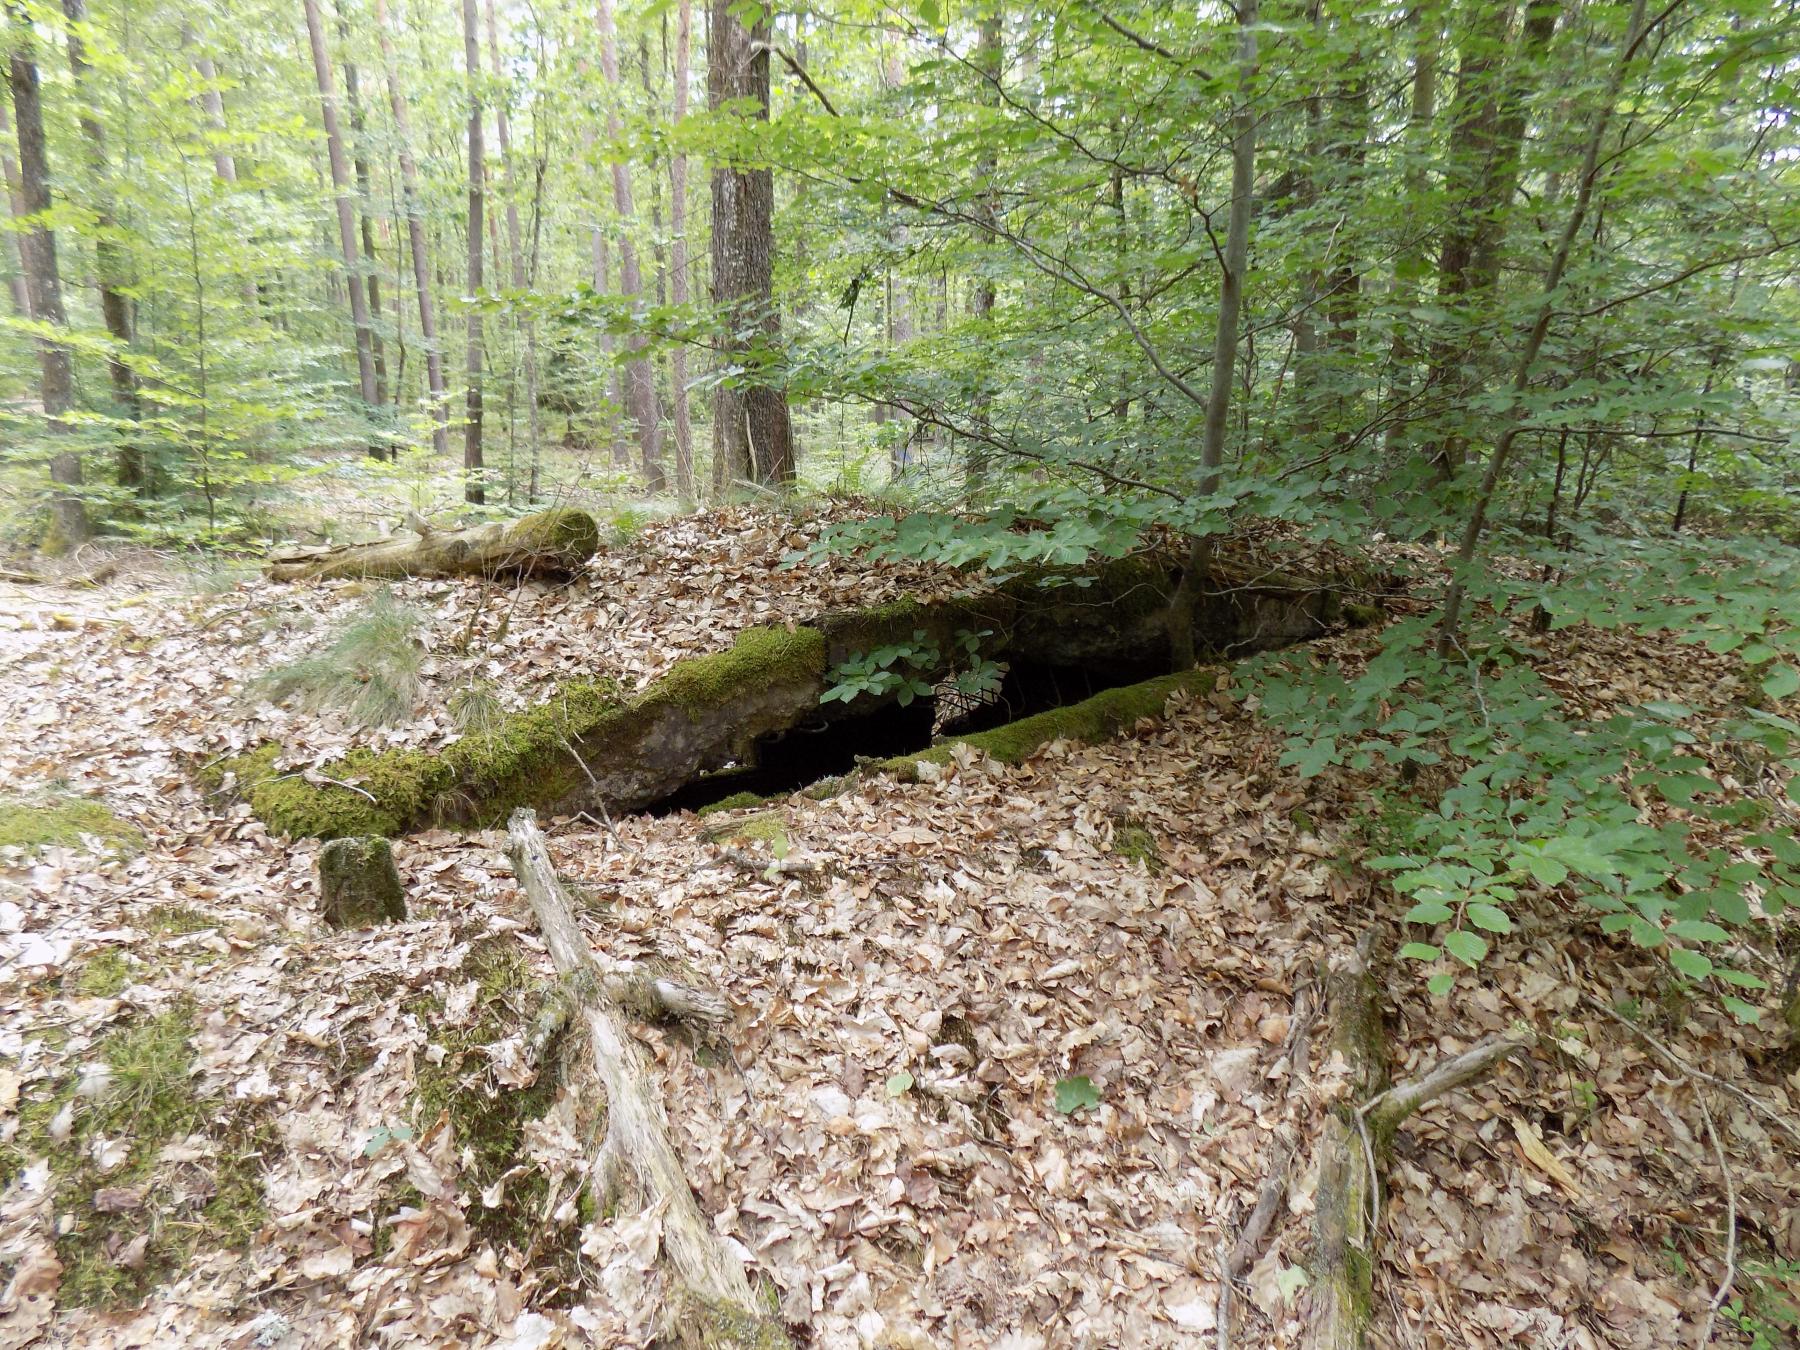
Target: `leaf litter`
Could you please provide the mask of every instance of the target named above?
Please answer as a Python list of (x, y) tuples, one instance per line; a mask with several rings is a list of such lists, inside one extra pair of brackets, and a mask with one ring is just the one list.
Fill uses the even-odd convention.
[[(452, 735), (447, 697), (476, 668), (518, 703), (577, 673), (643, 684), (680, 656), (723, 646), (739, 628), (956, 584), (932, 569), (776, 565), (817, 522), (730, 510), (655, 526), (566, 589), (402, 582), (396, 597), (429, 613), (417, 715), (379, 734), (237, 698), (244, 681), (296, 654), (364, 597), (345, 585), (276, 588), (255, 580), (200, 600), (130, 582), (0, 614), (8, 781), (97, 799), (146, 838), (139, 854), (61, 845), (0, 855), (0, 1139), (9, 1167), (0, 1208), (0, 1346), (629, 1345), (646, 1341), (658, 1315), (657, 1213), (609, 1224), (579, 1199), (596, 1140), (592, 1092), (558, 1074), (544, 1112), (520, 1125), (517, 1169), (477, 1177), (475, 1143), (420, 1108), (420, 1071), (454, 1063), (460, 1090), (502, 1103), (541, 1072), (522, 1051), (539, 993), (484, 989), (476, 952), (497, 941), (520, 953), (529, 984), (552, 974), (497, 834), (422, 833), (396, 847), (412, 917), (382, 930), (334, 934), (316, 915), (314, 842), (272, 839), (242, 807), (192, 786), (192, 761), (268, 737), (320, 758), (368, 735), (427, 745)], [(689, 1182), (772, 1306), (820, 1346), (1175, 1346), (1213, 1343), (1219, 1253), (1254, 1204), (1281, 1129), (1308, 1140), (1338, 1081), (1321, 1037), (1303, 1066), (1283, 1058), (1296, 995), (1389, 905), (1340, 855), (1365, 798), (1347, 771), (1304, 781), (1278, 763), (1282, 738), (1225, 679), (1107, 746), (1056, 745), (1016, 768), (966, 753), (914, 785), (870, 778), (823, 802), (796, 796), (778, 809), (790, 856), (780, 868), (744, 867), (768, 842), (709, 843), (692, 817), (550, 822), (556, 863), (585, 898), (591, 938), (610, 956), (670, 966), (727, 994), (739, 1016), (718, 1046), (644, 1026)], [(1409, 1122), (1387, 1179), (1377, 1282), (1376, 1336), (1394, 1345), (1652, 1346), (1692, 1339), (1718, 1273), (1726, 1201), (1690, 1080), (1582, 1001), (1666, 996), (1666, 967), (1624, 942), (1553, 916), (1494, 939), (1499, 958), (1440, 1000), (1408, 972), (1386, 989), (1397, 1076), (1524, 1021), (1551, 1047)], [(82, 1131), (81, 1104), (106, 1092), (106, 1037), (180, 1006), (193, 1009), (191, 1090), (256, 1123), (261, 1215), (245, 1245), (198, 1244), (139, 1304), (87, 1309), (61, 1298), (77, 1239), (107, 1210), (192, 1222), (168, 1200), (243, 1141), (212, 1124), (165, 1142), (145, 1180), (69, 1194), (45, 1154)], [(1539, 659), (1595, 705), (1654, 696), (1716, 707), (1722, 676), (1706, 653), (1644, 638), (1553, 634)], [(1743, 1231), (1777, 1258), (1800, 1261), (1800, 1179), (1793, 1142), (1730, 1098), (1713, 1095)], [(1302, 1169), (1246, 1283), (1236, 1344), (1296, 1345), (1305, 1310), (1312, 1185)], [(1664, 1039), (1793, 1120), (1800, 1086), (1771, 1029), (1743, 1028), (1698, 1002), (1659, 1008)], [(507, 1000), (513, 1034), (459, 1052), (487, 997)], [(512, 1198), (536, 1205), (508, 1240), (477, 1220)], [(1366, 635), (1321, 642), (1318, 659), (1355, 664)], [(123, 982), (78, 977), (105, 953), (123, 953)]]

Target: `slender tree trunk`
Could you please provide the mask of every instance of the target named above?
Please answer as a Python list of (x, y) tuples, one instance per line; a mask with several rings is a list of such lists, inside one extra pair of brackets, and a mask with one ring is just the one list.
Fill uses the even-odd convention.
[[(486, 0), (485, 15), (491, 66), (496, 85), (496, 127), (506, 185), (506, 217), (511, 286), (516, 291), (524, 291), (531, 282), (524, 254), (516, 177), (506, 100), (498, 94), (503, 77), (494, 0)], [(538, 460), (540, 431), (536, 333), (535, 322), (527, 317), (521, 322), (524, 345), (523, 369), (528, 416), (529, 455), (533, 470), (527, 495), (535, 493), (535, 466)]]
[[(1497, 275), (1508, 205), (1516, 191), (1525, 123), (1525, 107), (1531, 73), (1551, 37), (1558, 17), (1558, 0), (1530, 0), (1513, 61), (1497, 70), (1510, 8), (1498, 4), (1475, 7), (1480, 18), (1460, 62), (1452, 120), (1448, 187), (1453, 205), (1439, 257), (1439, 306), (1460, 317), (1460, 329), (1434, 344), (1429, 381), (1460, 406), (1469, 384), (1453, 372), (1467, 360), (1467, 326), (1478, 305), (1490, 295)], [(1462, 463), (1464, 448), (1460, 433), (1444, 436), (1432, 455), (1438, 479), (1452, 479)]]
[[(21, 205), (30, 224), (19, 238), (34, 319), (60, 331), (67, 327), (60, 285), (55, 236), (44, 217), (51, 205), (49, 168), (41, 101), (40, 80), (29, 19), (17, 5), (7, 4), (11, 44), (9, 79), (18, 141)], [(86, 543), (92, 532), (80, 490), (84, 478), (79, 450), (59, 450), (51, 455), (52, 509), (51, 530), (44, 542), (45, 552), (65, 551)], [(41, 402), (53, 437), (65, 437), (72, 431), (66, 415), (73, 410), (73, 365), (69, 347), (54, 337), (39, 340)]]
[[(717, 386), (714, 399), (713, 438), (715, 487), (744, 476), (764, 485), (791, 484), (795, 475), (790, 418), (785, 393), (770, 370), (780, 345), (780, 318), (772, 297), (772, 221), (774, 197), (772, 171), (719, 164), (712, 171), (712, 283), (715, 305), (728, 316), (732, 335), (722, 343), (721, 360), (742, 368), (742, 374)], [(709, 105), (715, 112), (733, 100), (750, 99), (760, 120), (767, 120), (770, 100), (769, 22), (766, 10), (748, 30), (733, 11), (731, 0), (711, 0), (711, 38), (708, 73)]]
[(1511, 385), (1513, 400), (1473, 502), (1447, 586), (1435, 651), (1440, 660), (1448, 658), (1459, 646), (1461, 616), (1467, 576), (1484, 531), (1487, 516), (1510, 451), (1521, 428), (1521, 400), (1527, 390), (1554, 315), (1555, 300), (1577, 238), (1585, 220), (1599, 173), (1600, 155), (1628, 68), (1643, 38), (1646, 0), (1634, 0), (1621, 52), (1609, 76), (1607, 88), (1586, 147), (1576, 199), (1545, 276), (1536, 317), (1516, 360)]
[[(359, 257), (351, 177), (338, 120), (335, 85), (317, 0), (302, 0), (321, 106), (336, 207), (339, 240), (354, 331), (360, 393), (366, 412), (372, 416), (379, 405), (373, 354), (373, 340)], [(377, 459), (384, 456), (378, 439), (370, 441), (369, 454)]]
[[(229, 187), (235, 187), (239, 180), (237, 164), (227, 139), (227, 125), (223, 98), (218, 86), (219, 75), (212, 57), (203, 50), (196, 50), (194, 67), (203, 84), (199, 101), (206, 120), (211, 143), (216, 179)], [(259, 293), (255, 278), (245, 277), (240, 284), (240, 293), (246, 306), (254, 313), (258, 307)], [(197, 45), (196, 34), (191, 25), (183, 24), (180, 37), (182, 46)]]
[[(1437, 66), (1441, 41), (1441, 17), (1436, 0), (1417, 5), (1410, 16), (1418, 26), (1412, 84), (1412, 100), (1404, 143), (1403, 200), (1416, 210), (1424, 202), (1428, 185), (1427, 159), (1431, 128), (1436, 116)], [(1392, 370), (1392, 399), (1397, 415), (1384, 431), (1384, 449), (1392, 451), (1401, 435), (1411, 398), (1414, 367), (1420, 353), (1413, 337), (1413, 321), (1407, 313), (1430, 267), (1423, 231), (1417, 233), (1414, 240), (1396, 256), (1394, 272), (1395, 318), (1389, 359)]]
[[(687, 158), (683, 151), (677, 148), (671, 158), (670, 173), (672, 233), (670, 270), (671, 300), (679, 312), (689, 302), (689, 272), (687, 231)], [(675, 443), (675, 469), (677, 489), (684, 498), (694, 497), (693, 448), (688, 393), (687, 349), (684, 344), (676, 344), (671, 353), (671, 394)], [(679, 0), (674, 73), (674, 119), (678, 124), (687, 116), (693, 0)]]
[[(345, 93), (351, 128), (353, 165), (359, 205), (359, 230), (363, 257), (366, 264), (367, 294), (376, 404), (385, 407), (389, 402), (386, 363), (380, 331), (382, 311), (380, 293), (380, 268), (371, 213), (373, 202), (368, 148), (360, 96), (359, 70), (355, 63), (347, 59), (344, 63)], [(350, 25), (343, 0), (339, 0), (338, 7), (340, 41), (346, 51), (351, 49)]]
[[(1220, 481), (1239, 337), (1239, 327), (1253, 205), (1257, 123), (1254, 85), (1258, 62), (1258, 0), (1240, 0), (1237, 63), (1239, 75), (1233, 120), (1232, 191), (1220, 288), (1210, 386), (1203, 427), (1199, 497), (1206, 498), (1217, 492)], [(1168, 624), (1173, 664), (1178, 671), (1195, 665), (1194, 614), (1211, 566), (1211, 535), (1194, 535), (1190, 540), (1187, 562), (1170, 604)]]
[[(998, 0), (989, 0), (980, 19), (975, 57), (976, 65), (989, 85), (983, 94), (990, 103), (1000, 103), (999, 82), (1003, 65), (1002, 12)], [(983, 152), (979, 167), (983, 190), (975, 209), (984, 243), (997, 237), (999, 215), (994, 181), (998, 172), (998, 156), (991, 149)], [(981, 327), (981, 338), (991, 341), (991, 324), (998, 294), (992, 277), (985, 269), (976, 279), (972, 301), (973, 313)], [(984, 487), (988, 469), (988, 446), (981, 434), (968, 438), (965, 481), (968, 492), (974, 493)], [(984, 376), (983, 386), (974, 403), (974, 419), (978, 433), (988, 432), (990, 419), (990, 397)]]
[(433, 449), (442, 456), (449, 453), (448, 415), (443, 357), (438, 335), (432, 287), (430, 252), (419, 197), (417, 164), (414, 158), (408, 108), (396, 71), (385, 0), (375, 0), (375, 16), (391, 109), (395, 124), (411, 257), (421, 326), (420, 333), (426, 354), (427, 380), (433, 423)]
[[(480, 89), (481, 69), (476, 0), (462, 0), (468, 102), (468, 184), (467, 247), (469, 294), (478, 296), (483, 287), (484, 135)], [(466, 500), (474, 505), (484, 503), (482, 373), (483, 331), (480, 307), (471, 303), (467, 318), (467, 387), (464, 454)]]
[[(646, 485), (652, 493), (664, 490), (667, 482), (660, 460), (660, 424), (652, 363), (644, 351), (646, 343), (642, 333), (634, 331), (625, 337), (629, 355), (625, 369), (627, 411), (634, 423)], [(615, 210), (619, 220), (620, 294), (636, 307), (643, 288), (636, 243), (632, 233), (635, 211), (629, 168), (624, 159), (613, 157), (610, 162)], [(623, 95), (612, 0), (597, 0), (596, 21), (600, 39), (603, 74), (608, 93), (606, 131), (615, 155), (622, 127), (617, 105)]]
[[(18, 163), (11, 147), (15, 142), (7, 103), (0, 101), (0, 173), (4, 176), (11, 216), (16, 220), (26, 215), (21, 196)], [(20, 240), (12, 232), (7, 232), (5, 246), (9, 268), (9, 286), (14, 313), (17, 317), (27, 319), (31, 317), (29, 288), (24, 269)]]
[[(113, 344), (107, 360), (109, 378), (118, 410), (129, 422), (136, 423), (140, 415), (137, 380), (125, 357), (132, 342), (130, 307), (124, 291), (124, 261), (114, 234), (116, 225), (111, 196), (104, 130), (91, 104), (84, 102), (79, 122), (90, 151), (90, 166), (94, 177), (99, 231), (94, 242), (97, 277), (103, 320)], [(88, 87), (90, 68), (86, 58), (84, 30), (87, 22), (85, 0), (62, 0), (68, 24), (68, 58), (73, 82), (85, 100), (93, 93)], [(116, 455), (116, 476), (120, 485), (143, 494), (148, 488), (144, 457), (134, 431), (121, 436)]]

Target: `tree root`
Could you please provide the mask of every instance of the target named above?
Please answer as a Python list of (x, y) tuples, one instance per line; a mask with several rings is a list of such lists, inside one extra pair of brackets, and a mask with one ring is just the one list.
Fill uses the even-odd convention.
[(579, 928), (566, 891), (557, 878), (534, 812), (521, 808), (510, 820), (510, 850), (515, 868), (555, 964), (587, 1027), (594, 1065), (608, 1101), (606, 1135), (594, 1168), (604, 1206), (615, 1202), (639, 1210), (662, 1206), (661, 1254), (678, 1292), (669, 1303), (666, 1336), (675, 1344), (721, 1350), (770, 1350), (790, 1344), (784, 1331), (758, 1310), (742, 1265), (719, 1241), (682, 1173), (643, 1052), (624, 1026), (623, 1013), (639, 1011), (630, 1002), (641, 997), (665, 1011), (716, 1027), (730, 1012), (722, 999), (652, 975), (626, 963), (605, 963), (597, 958)]

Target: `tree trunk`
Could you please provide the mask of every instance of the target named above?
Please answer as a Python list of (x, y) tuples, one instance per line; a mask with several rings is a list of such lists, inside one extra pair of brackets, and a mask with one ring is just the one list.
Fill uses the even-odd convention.
[[(15, 143), (8, 104), (0, 100), (0, 173), (4, 176), (11, 216), (17, 221), (26, 215), (21, 196), (18, 163), (11, 147)], [(5, 245), (10, 271), (8, 282), (14, 314), (26, 320), (31, 317), (29, 289), (23, 263), (21, 242), (15, 234), (8, 231)]]
[[(90, 104), (84, 103), (79, 123), (89, 147), (97, 201), (96, 271), (103, 319), (113, 346), (106, 361), (115, 402), (121, 415), (135, 425), (140, 415), (137, 380), (124, 356), (133, 341), (129, 302), (121, 287), (126, 283), (122, 253), (113, 235), (116, 226), (111, 197), (104, 130)], [(83, 95), (92, 95), (86, 87), (90, 69), (86, 59), (84, 31), (87, 22), (85, 0), (63, 0), (63, 10), (69, 23), (68, 56), (73, 83)], [(119, 440), (115, 471), (120, 485), (143, 494), (149, 488), (142, 449), (133, 430)]]
[[(1493, 290), (1508, 206), (1517, 188), (1529, 78), (1537, 60), (1550, 40), (1558, 15), (1557, 0), (1533, 0), (1528, 6), (1516, 53), (1504, 71), (1495, 69), (1509, 14), (1507, 5), (1476, 6), (1479, 20), (1460, 61), (1450, 132), (1451, 154), (1447, 175), (1452, 214), (1446, 228), (1438, 265), (1440, 307), (1465, 318)], [(1460, 408), (1470, 384), (1456, 372), (1469, 358), (1464, 337), (1455, 335), (1434, 343), (1428, 383), (1442, 390), (1451, 406)], [(1443, 436), (1431, 457), (1439, 480), (1451, 479), (1462, 463), (1464, 448), (1460, 433)]]
[[(980, 19), (975, 57), (977, 67), (989, 86), (983, 92), (990, 103), (1000, 103), (999, 82), (1003, 65), (1002, 11), (998, 0), (990, 0)], [(990, 396), (984, 383), (973, 408), (977, 434), (968, 439), (965, 481), (970, 493), (985, 485), (989, 448), (983, 437), (990, 429)], [(997, 237), (999, 216), (994, 181), (998, 172), (998, 157), (993, 151), (984, 152), (979, 165), (983, 191), (975, 209), (984, 244)], [(975, 281), (972, 312), (981, 325), (983, 339), (991, 339), (991, 324), (997, 296), (994, 280), (984, 271)]]
[[(671, 300), (679, 313), (689, 301), (689, 274), (687, 230), (687, 157), (679, 147), (671, 157), (670, 176), (671, 198)], [(671, 394), (675, 443), (675, 470), (677, 490), (686, 500), (694, 496), (692, 431), (687, 386), (687, 352), (685, 344), (676, 344), (671, 353)], [(679, 0), (674, 75), (674, 121), (678, 124), (687, 116), (693, 0)]]
[[(615, 211), (619, 222), (620, 294), (635, 307), (643, 290), (641, 270), (632, 229), (635, 209), (628, 164), (617, 155), (621, 126), (617, 105), (623, 94), (618, 58), (616, 28), (611, 0), (597, 0), (596, 19), (601, 48), (602, 71), (608, 95), (606, 129), (613, 156), (610, 163)], [(626, 409), (634, 423), (646, 485), (651, 492), (664, 491), (667, 482), (660, 460), (660, 426), (653, 369), (650, 359), (644, 354), (645, 340), (641, 332), (631, 331), (625, 339), (629, 356), (625, 368)]]
[[(238, 181), (237, 164), (226, 139), (227, 127), (223, 98), (218, 86), (218, 73), (212, 57), (203, 51), (197, 51), (193, 65), (203, 84), (199, 102), (206, 118), (217, 180), (229, 186), (235, 186)], [(240, 292), (246, 306), (255, 312), (260, 295), (255, 280), (247, 277), (240, 283)], [(186, 46), (197, 41), (192, 25), (184, 24), (181, 31), (181, 44)]]
[[(720, 359), (742, 372), (716, 386), (713, 421), (714, 487), (745, 478), (763, 485), (788, 485), (795, 477), (790, 417), (785, 394), (772, 367), (779, 360), (780, 319), (772, 298), (772, 221), (774, 197), (772, 173), (768, 168), (745, 169), (719, 163), (712, 170), (712, 286), (715, 305), (726, 315), (730, 334), (721, 344)], [(712, 0), (708, 79), (709, 107), (716, 112), (733, 100), (752, 100), (756, 118), (767, 121), (770, 100), (769, 21), (765, 10), (752, 28), (746, 29), (728, 0)]]
[(578, 510), (562, 508), (535, 513), (504, 524), (495, 523), (458, 530), (437, 530), (415, 517), (411, 523), (412, 535), (281, 555), (271, 560), (267, 574), (275, 581), (344, 578), (397, 578), (413, 576), (569, 576), (578, 571), (598, 548), (598, 529), (592, 517)]
[[(361, 101), (358, 67), (347, 58), (344, 62), (345, 91), (352, 136), (352, 159), (359, 204), (359, 230), (363, 257), (366, 263), (367, 297), (376, 404), (385, 408), (389, 403), (386, 363), (379, 327), (381, 322), (380, 269), (371, 214), (372, 198), (368, 149)], [(338, 9), (340, 40), (346, 50), (351, 48), (350, 26), (343, 0), (339, 0)]]
[[(1257, 121), (1253, 89), (1257, 68), (1258, 0), (1241, 0), (1238, 10), (1239, 26), (1232, 162), (1232, 194), (1221, 277), (1210, 388), (1204, 419), (1199, 495), (1204, 499), (1218, 492), (1239, 337), (1238, 324), (1242, 302), (1253, 201)], [(1211, 565), (1211, 535), (1195, 535), (1190, 539), (1187, 561), (1169, 607), (1170, 647), (1174, 669), (1186, 669), (1195, 663), (1193, 620)]]
[(1509, 454), (1521, 426), (1520, 400), (1528, 388), (1555, 311), (1554, 306), (1576, 239), (1584, 223), (1599, 171), (1600, 154), (1623, 85), (1626, 71), (1643, 38), (1646, 0), (1634, 0), (1622, 51), (1611, 72), (1605, 95), (1587, 144), (1575, 202), (1546, 272), (1534, 323), (1517, 358), (1511, 383), (1513, 400), (1473, 502), (1447, 586), (1435, 650), (1440, 659), (1448, 658), (1460, 645), (1460, 620), (1468, 571), (1484, 531), (1487, 515)]
[[(339, 240), (354, 331), (360, 393), (367, 414), (372, 417), (378, 402), (373, 354), (373, 340), (359, 257), (351, 177), (338, 120), (335, 85), (317, 0), (302, 0), (320, 101), (336, 207)], [(381, 459), (384, 453), (378, 441), (372, 438), (368, 454)]]
[[(67, 327), (60, 286), (55, 236), (44, 217), (51, 205), (47, 148), (42, 114), (40, 80), (30, 23), (19, 7), (8, 5), (12, 44), (9, 77), (18, 142), (21, 204), (30, 223), (19, 239), (34, 319), (60, 331)], [(83, 479), (81, 456), (77, 449), (53, 452), (48, 470), (53, 487), (51, 529), (44, 542), (45, 552), (67, 551), (89, 541), (92, 531), (80, 490)], [(71, 429), (66, 417), (73, 407), (73, 363), (68, 346), (53, 337), (39, 340), (41, 402), (53, 437), (67, 436)]]
[[(525, 258), (518, 201), (518, 187), (511, 144), (509, 119), (505, 99), (497, 93), (495, 114), (497, 134), (506, 184), (506, 217), (511, 286), (516, 291), (524, 291), (531, 282)], [(524, 344), (523, 368), (528, 417), (530, 463), (535, 466), (538, 460), (540, 431), (536, 335), (535, 321), (525, 317), (522, 321)], [(498, 91), (503, 77), (494, 0), (486, 0), (485, 15), (491, 67)]]
[[(476, 0), (462, 0), (468, 101), (468, 178), (467, 249), (469, 295), (478, 296), (483, 286), (484, 131), (479, 86), (481, 75)], [(466, 356), (467, 382), (464, 458), (466, 500), (472, 504), (484, 503), (483, 464), (482, 348), (483, 330), (480, 308), (471, 304), (468, 314)]]
[(449, 454), (448, 416), (443, 359), (438, 336), (432, 289), (430, 252), (419, 198), (417, 165), (414, 158), (408, 108), (396, 71), (385, 0), (375, 0), (375, 16), (392, 114), (395, 122), (410, 249), (421, 326), (420, 332), (426, 355), (427, 379), (433, 422), (433, 446), (438, 455)]
[[(1435, 1), (1418, 6), (1411, 17), (1418, 25), (1413, 71), (1411, 104), (1404, 142), (1403, 200), (1416, 210), (1424, 203), (1429, 184), (1427, 164), (1431, 127), (1436, 115), (1437, 65), (1442, 36), (1440, 12)], [(1392, 399), (1395, 416), (1383, 433), (1384, 450), (1392, 451), (1403, 432), (1411, 399), (1414, 367), (1420, 353), (1413, 334), (1413, 321), (1407, 313), (1430, 267), (1423, 234), (1417, 244), (1410, 245), (1396, 256), (1394, 271), (1395, 318), (1389, 358), (1394, 372)]]

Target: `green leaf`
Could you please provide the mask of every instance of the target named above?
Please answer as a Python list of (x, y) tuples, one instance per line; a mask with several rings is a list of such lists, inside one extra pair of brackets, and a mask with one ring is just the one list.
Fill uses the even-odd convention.
[(1446, 935), (1443, 940), (1443, 945), (1448, 952), (1472, 968), (1478, 965), (1487, 956), (1488, 946), (1486, 941), (1476, 934), (1465, 930), (1458, 930)]
[(1467, 909), (1467, 914), (1471, 922), (1478, 927), (1490, 932), (1511, 933), (1513, 925), (1509, 917), (1504, 911), (1493, 905), (1484, 903), (1471, 903)]
[(1404, 917), (1409, 922), (1432, 924), (1447, 921), (1453, 917), (1454, 912), (1450, 906), (1439, 900), (1420, 900), (1409, 909)]
[(1072, 1114), (1086, 1108), (1098, 1107), (1100, 1099), (1099, 1091), (1086, 1075), (1061, 1079), (1057, 1082), (1055, 1090), (1055, 1109), (1064, 1115)]
[(899, 1097), (909, 1091), (915, 1085), (915, 1079), (909, 1071), (901, 1070), (890, 1076), (886, 1081), (886, 1092), (891, 1097)]
[(1569, 876), (1569, 869), (1562, 863), (1556, 859), (1540, 855), (1528, 855), (1526, 859), (1526, 867), (1533, 877), (1542, 885), (1553, 886), (1561, 884)]
[(1761, 1009), (1735, 997), (1727, 995), (1722, 997), (1722, 1005), (1740, 1021), (1746, 1023), (1755, 1023), (1759, 1021), (1762, 1013)]
[(1721, 942), (1729, 940), (1730, 935), (1727, 930), (1717, 924), (1702, 920), (1682, 920), (1671, 925), (1669, 931), (1671, 935), (1690, 941)]
[(1425, 961), (1437, 961), (1441, 954), (1439, 948), (1430, 944), (1415, 942), (1411, 942), (1402, 946), (1399, 950), (1398, 955), (1403, 958)]
[(1763, 679), (1761, 685), (1763, 692), (1773, 699), (1785, 699), (1800, 690), (1800, 671), (1793, 666), (1783, 663), (1773, 667)]
[(1433, 997), (1442, 997), (1448, 993), (1455, 983), (1455, 974), (1446, 972), (1432, 976), (1427, 982), (1427, 990)]
[(1670, 964), (1682, 973), (1694, 979), (1703, 979), (1713, 972), (1713, 964), (1707, 956), (1689, 948), (1675, 947), (1670, 950), (1668, 957)]

